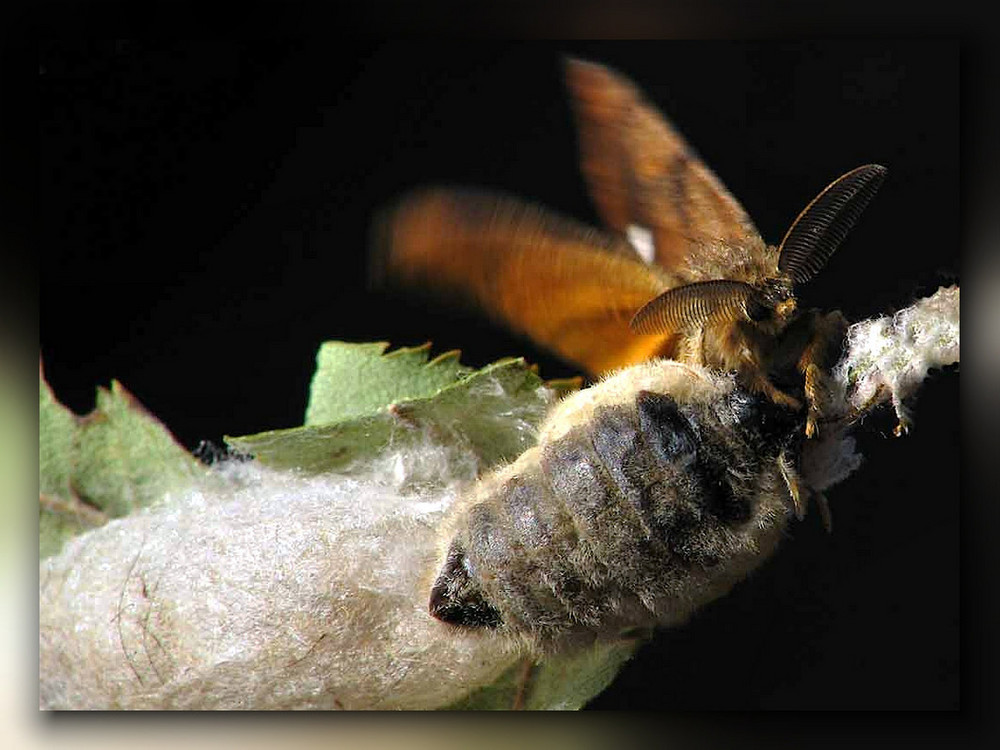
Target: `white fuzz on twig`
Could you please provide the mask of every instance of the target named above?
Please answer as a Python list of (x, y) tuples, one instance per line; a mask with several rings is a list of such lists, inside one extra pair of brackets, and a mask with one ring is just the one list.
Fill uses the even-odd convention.
[[(152, 508), (72, 539), (58, 556), (42, 562), (40, 600), (40, 698), (44, 708), (322, 709), (442, 707), (494, 679), (517, 658), (506, 641), (456, 633), (427, 614), (425, 577), (436, 562), (436, 528), (455, 498), (458, 484), (454, 450), (427, 443), (400, 454), (391, 451), (360, 472), (311, 477), (270, 470), (252, 463), (224, 462), (217, 472), (225, 482), (190, 488)], [(428, 485), (421, 480), (433, 475), (450, 478), (444, 485)]]
[(862, 413), (888, 398), (891, 402), (902, 430), (907, 430), (911, 417), (903, 401), (914, 394), (931, 369), (959, 362), (960, 336), (960, 287), (940, 287), (935, 294), (890, 316), (874, 318), (854, 325), (849, 329), (845, 356), (834, 371), (835, 377), (845, 390), (848, 404), (853, 412)]
[(854, 422), (886, 401), (892, 402), (898, 420), (897, 435), (907, 430), (911, 422), (903, 400), (913, 396), (931, 369), (959, 362), (959, 311), (960, 287), (939, 288), (933, 296), (920, 300), (891, 316), (882, 316), (857, 323), (849, 328), (843, 356), (833, 369), (832, 400), (825, 411), (840, 420), (820, 429), (819, 439), (808, 441), (803, 450), (800, 471), (811, 488), (821, 492), (838, 483), (855, 471), (863, 460), (850, 433)]

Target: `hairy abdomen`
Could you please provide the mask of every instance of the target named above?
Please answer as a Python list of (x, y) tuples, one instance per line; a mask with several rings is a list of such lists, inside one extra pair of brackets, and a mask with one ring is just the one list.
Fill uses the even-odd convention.
[(438, 618), (462, 627), (503, 628), (531, 635), (543, 644), (577, 636), (616, 637), (629, 630), (682, 621), (699, 604), (723, 593), (775, 544), (787, 505), (774, 461), (779, 440), (761, 430), (765, 410), (773, 427), (779, 409), (762, 398), (731, 391), (705, 403), (680, 405), (669, 395), (640, 390), (623, 402), (599, 406), (585, 419), (526, 453), (515, 463), (481, 483), (455, 521), (444, 564), (432, 589), (430, 610)]

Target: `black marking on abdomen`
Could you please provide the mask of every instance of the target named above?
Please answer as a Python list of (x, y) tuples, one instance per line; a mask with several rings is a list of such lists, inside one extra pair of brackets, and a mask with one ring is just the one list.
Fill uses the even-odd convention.
[(684, 561), (705, 563), (698, 544), (692, 538), (692, 534), (706, 523), (706, 513), (725, 524), (741, 523), (749, 519), (752, 513), (749, 498), (735, 492), (732, 483), (736, 473), (743, 470), (742, 442), (737, 434), (729, 434), (725, 442), (721, 440), (720, 432), (739, 429), (740, 425), (723, 425), (709, 409), (681, 408), (670, 396), (642, 390), (637, 397), (639, 421), (653, 456), (661, 462), (666, 479), (673, 491), (653, 506), (658, 528), (664, 533), (672, 550)]
[(464, 549), (457, 543), (453, 542), (447, 555), (445, 563), (431, 590), (429, 605), (430, 614), (439, 620), (458, 626), (473, 628), (496, 628), (502, 625), (503, 621), (499, 611), (485, 599), (478, 583), (470, 573)]

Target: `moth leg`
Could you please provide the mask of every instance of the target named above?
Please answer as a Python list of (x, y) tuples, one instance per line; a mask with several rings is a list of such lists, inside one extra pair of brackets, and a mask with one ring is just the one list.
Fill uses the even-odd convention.
[(832, 532), (832, 515), (827, 498), (822, 492), (815, 491), (811, 491), (811, 495), (817, 502), (825, 529), (828, 534)]
[(818, 433), (818, 423), (823, 414), (822, 404), (828, 404), (830, 396), (824, 375), (815, 363), (811, 362), (805, 368), (804, 390), (808, 408), (805, 431), (807, 438), (814, 438)]
[(798, 475), (787, 455), (784, 449), (779, 453), (778, 460), (778, 466), (791, 498), (793, 507), (797, 520), (801, 521), (804, 517), (805, 507), (802, 501), (802, 487), (800, 483)]
[(763, 359), (756, 347), (752, 343), (748, 342), (743, 345), (738, 357), (735, 361), (724, 362), (725, 369), (736, 369), (738, 373), (738, 378), (743, 385), (752, 391), (766, 395), (773, 402), (796, 411), (802, 409), (802, 404), (799, 400), (776, 387), (769, 379), (761, 364)]
[(847, 321), (838, 310), (814, 317), (813, 332), (798, 361), (797, 370), (804, 375), (804, 392), (808, 410), (805, 430), (807, 438), (814, 438), (818, 433), (818, 424), (831, 400), (831, 389), (827, 373), (834, 363), (839, 354), (848, 325)]
[(847, 424), (853, 424), (862, 418), (868, 412), (887, 398), (888, 389), (884, 384), (880, 384), (872, 395), (862, 405), (852, 408), (847, 418)]
[(782, 405), (797, 411), (802, 408), (802, 402), (774, 386), (764, 374), (758, 372), (752, 376), (748, 385), (753, 389), (766, 395), (775, 403)]
[(899, 437), (908, 434), (913, 424), (912, 415), (909, 409), (907, 409), (895, 391), (891, 392), (891, 401), (897, 417), (897, 423), (893, 431), (894, 437)]
[(827, 498), (823, 493), (815, 490), (807, 484), (802, 483), (784, 448), (778, 455), (778, 466), (790, 495), (797, 520), (802, 520), (805, 514), (806, 504), (803, 499), (814, 500), (818, 506), (822, 522), (827, 533), (832, 533), (832, 516)]

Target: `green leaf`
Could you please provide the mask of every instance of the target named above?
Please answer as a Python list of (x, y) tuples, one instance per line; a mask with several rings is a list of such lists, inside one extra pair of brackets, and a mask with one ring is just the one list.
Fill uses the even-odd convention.
[(72, 477), (79, 430), (78, 419), (72, 412), (57, 401), (40, 370), (39, 385), (39, 554), (41, 560), (58, 552), (65, 540), (89, 528), (102, 525), (108, 517), (98, 509), (83, 503), (72, 488)]
[(67, 498), (73, 494), (70, 485), (74, 459), (74, 448), (78, 431), (77, 417), (68, 409), (56, 400), (50, 387), (40, 371), (39, 380), (39, 494)]
[(113, 517), (123, 516), (160, 498), (172, 488), (188, 485), (193, 480), (204, 475), (205, 469), (173, 437), (162, 423), (151, 414), (117, 381), (112, 381), (111, 391), (98, 388), (96, 409), (81, 420), (73, 482), (78, 494)]
[(42, 560), (58, 553), (66, 541), (89, 529), (99, 527), (108, 521), (107, 516), (75, 498), (68, 501), (52, 496), (40, 495), (39, 532), (39, 559)]
[[(226, 436), (226, 442), (237, 451), (255, 456), (258, 461), (274, 468), (299, 469), (307, 473), (341, 470), (356, 460), (374, 456), (391, 444), (400, 446), (429, 437), (441, 443), (468, 447), (487, 466), (515, 457), (535, 442), (534, 430), (552, 401), (552, 393), (522, 359), (506, 359), (473, 372), (425, 397), (402, 400), (385, 404), (372, 413), (334, 423), (271, 431), (249, 436), (235, 437)], [(380, 362), (390, 361), (395, 372), (399, 361), (387, 356), (377, 361), (353, 359), (360, 370), (352, 373), (345, 367), (340, 368), (344, 378), (358, 380), (370, 376), (377, 382), (383, 379), (376, 371)], [(429, 367), (413, 358), (407, 367), (418, 370)]]
[(87, 529), (101, 525), (111, 518), (121, 517), (160, 498), (171, 489), (186, 485), (206, 475), (206, 471), (140, 403), (116, 380), (110, 390), (98, 388), (96, 408), (85, 417), (77, 417), (56, 400), (40, 372), (39, 419), (40, 557), (44, 558), (59, 551), (65, 540)]
[(305, 421), (306, 426), (334, 423), (370, 414), (390, 403), (430, 396), (469, 373), (471, 369), (458, 363), (458, 351), (447, 352), (428, 362), (430, 342), (418, 347), (400, 348), (385, 354), (388, 342), (366, 343), (362, 344), (332, 341), (321, 345), (317, 355), (317, 368), (312, 380)]

